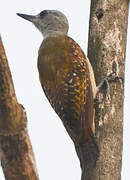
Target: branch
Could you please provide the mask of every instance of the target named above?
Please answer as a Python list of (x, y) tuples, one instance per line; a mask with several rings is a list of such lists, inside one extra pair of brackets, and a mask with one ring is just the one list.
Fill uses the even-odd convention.
[[(88, 56), (90, 60), (93, 67), (96, 79), (97, 84), (105, 77), (112, 72), (112, 67), (116, 61), (118, 65), (118, 70), (117, 74), (124, 79), (124, 65), (126, 46), (127, 31), (128, 15), (128, 0), (112, 0), (108, 1), (100, 0), (91, 0), (90, 24), (89, 33), (88, 52)], [(92, 180), (108, 180), (112, 179), (116, 180), (121, 179), (122, 147), (122, 142), (123, 126), (122, 128), (123, 120), (123, 112), (124, 90), (124, 85), (121, 81), (117, 83), (110, 83), (110, 99), (104, 101), (102, 96), (100, 93), (96, 105), (96, 116), (95, 120), (96, 128), (96, 136), (98, 140), (100, 155), (95, 171), (92, 175)]]
[(15, 93), (12, 79), (7, 60), (2, 42), (1, 37), (0, 38), (0, 154), (2, 166), (6, 180), (39, 180), (38, 176), (35, 163), (34, 156), (32, 149), (31, 143), (28, 135), (27, 128), (27, 120), (25, 111), (22, 105), (18, 104)]

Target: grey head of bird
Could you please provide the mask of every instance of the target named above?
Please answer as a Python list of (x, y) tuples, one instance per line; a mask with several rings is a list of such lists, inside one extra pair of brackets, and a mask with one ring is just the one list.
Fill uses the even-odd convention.
[(17, 15), (33, 23), (36, 27), (42, 34), (44, 38), (45, 38), (52, 35), (52, 36), (55, 35), (59, 34), (64, 35), (68, 33), (69, 26), (68, 21), (66, 17), (62, 12), (55, 10), (45, 10), (36, 15), (30, 15), (17, 13)]

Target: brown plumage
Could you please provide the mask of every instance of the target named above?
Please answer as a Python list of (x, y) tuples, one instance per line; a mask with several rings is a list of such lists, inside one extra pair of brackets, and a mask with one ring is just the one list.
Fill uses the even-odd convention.
[(39, 51), (38, 62), (38, 67), (41, 85), (46, 95), (52, 106), (56, 112), (59, 116), (63, 123), (70, 136), (74, 142), (84, 143), (88, 141), (90, 136), (93, 118), (93, 100), (92, 85), (91, 85), (89, 69), (86, 57), (78, 44), (74, 40), (67, 36), (61, 35), (62, 36), (47, 37), (43, 42), (41, 46)]
[(17, 14), (21, 17), (27, 20), (32, 22), (39, 30), (42, 34), (44, 38), (43, 42), (40, 48), (38, 58), (38, 66), (40, 81), (43, 89), (46, 95), (52, 106), (62, 121), (67, 131), (74, 143), (76, 151), (80, 161), (82, 170), (82, 180), (85, 172), (90, 172), (95, 165), (99, 155), (98, 147), (92, 130), (94, 117), (94, 113), (93, 102), (95, 97), (98, 90), (96, 86), (93, 70), (89, 61), (85, 56), (83, 52), (80, 47), (74, 40), (67, 36), (67, 34), (69, 27), (68, 20), (64, 14), (56, 10), (45, 10), (35, 16), (23, 14)]

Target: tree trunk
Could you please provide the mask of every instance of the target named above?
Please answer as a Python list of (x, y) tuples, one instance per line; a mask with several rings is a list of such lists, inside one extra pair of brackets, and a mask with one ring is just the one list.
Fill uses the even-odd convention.
[(14, 90), (12, 79), (4, 49), (2, 42), (0, 37), (0, 154), (1, 162), (5, 177), (6, 180), (39, 180), (38, 176), (35, 163), (34, 156), (32, 149), (31, 143), (27, 132), (27, 123), (26, 114), (24, 109), (22, 105), (18, 104)]
[[(90, 24), (89, 31), (88, 52), (88, 56), (93, 67), (97, 84), (105, 77), (112, 72), (116, 70), (116, 74), (124, 79), (124, 70), (126, 46), (127, 29), (128, 17), (128, 0), (91, 0)], [(122, 80), (118, 82), (112, 82), (110, 85), (110, 98), (104, 100), (103, 96), (100, 92), (95, 103), (96, 115), (95, 121), (96, 129), (96, 135), (99, 147), (100, 152), (100, 156), (95, 170), (92, 174), (92, 180), (117, 180), (121, 179), (122, 152), (122, 137), (123, 113), (124, 91), (124, 84)], [(87, 174), (85, 179), (87, 180)]]

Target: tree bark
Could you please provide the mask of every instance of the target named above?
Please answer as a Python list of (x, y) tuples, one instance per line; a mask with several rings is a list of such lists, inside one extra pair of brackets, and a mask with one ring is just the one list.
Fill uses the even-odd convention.
[(38, 176), (35, 163), (34, 156), (32, 149), (31, 143), (28, 135), (27, 128), (27, 120), (25, 111), (22, 105), (20, 105), (17, 101), (15, 93), (11, 75), (8, 64), (4, 49), (1, 38), (0, 36), (0, 154), (1, 162), (3, 170), (5, 177), (6, 180), (39, 180)]
[[(125, 50), (126, 51), (127, 26), (128, 20), (128, 0), (91, 0), (90, 24), (89, 31), (88, 52), (88, 56), (93, 67), (97, 84), (105, 77), (109, 74), (116, 69), (117, 70), (116, 74), (124, 79)], [(122, 152), (122, 148), (123, 116), (124, 89), (124, 83), (121, 81), (117, 82), (112, 82), (110, 85), (110, 98), (104, 101), (103, 94), (99, 93), (95, 104), (96, 114), (95, 120), (96, 130), (96, 136), (99, 146), (100, 156), (96, 166), (95, 172), (91, 172), (92, 180), (117, 180), (121, 179)], [(118, 70), (116, 65), (114, 64), (118, 65)], [(86, 177), (87, 180), (87, 174)]]

